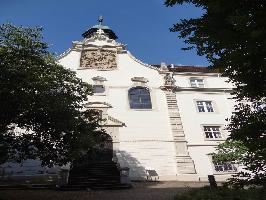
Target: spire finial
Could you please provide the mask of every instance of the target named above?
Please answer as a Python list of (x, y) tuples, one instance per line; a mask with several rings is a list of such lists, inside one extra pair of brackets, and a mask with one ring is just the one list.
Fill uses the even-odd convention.
[(100, 26), (101, 24), (102, 26), (103, 21), (103, 17), (104, 16), (100, 15), (98, 21)]

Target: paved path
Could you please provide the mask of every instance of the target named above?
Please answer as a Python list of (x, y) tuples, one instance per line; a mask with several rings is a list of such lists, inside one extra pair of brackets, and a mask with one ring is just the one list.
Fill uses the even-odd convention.
[(194, 187), (201, 187), (207, 184), (202, 183), (166, 182), (158, 182), (156, 183), (133, 183), (133, 189), (121, 190), (89, 191), (64, 191), (42, 190), (0, 190), (0, 200), (173, 200), (175, 195), (179, 193), (184, 192)]

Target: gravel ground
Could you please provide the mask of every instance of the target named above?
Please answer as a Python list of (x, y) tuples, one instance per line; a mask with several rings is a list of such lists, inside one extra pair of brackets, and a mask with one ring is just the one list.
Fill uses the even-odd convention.
[(187, 191), (190, 188), (201, 187), (207, 184), (205, 183), (199, 183), (177, 182), (141, 182), (137, 183), (133, 183), (133, 188), (124, 190), (119, 190), (85, 191), (65, 191), (43, 190), (0, 190), (0, 200), (173, 200), (175, 195), (179, 193)]

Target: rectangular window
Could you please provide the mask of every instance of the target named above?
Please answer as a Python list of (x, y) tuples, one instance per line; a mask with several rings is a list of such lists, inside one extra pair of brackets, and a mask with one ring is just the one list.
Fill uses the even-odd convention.
[(105, 92), (105, 88), (104, 85), (93, 85), (93, 92), (99, 94), (104, 93)]
[(236, 166), (233, 164), (228, 162), (226, 163), (221, 163), (217, 164), (219, 163), (214, 164), (214, 168), (215, 172), (221, 173), (222, 171), (222, 173), (231, 172), (236, 172), (237, 170)]
[(213, 106), (211, 101), (196, 101), (197, 105), (198, 112), (214, 112)]
[(219, 126), (203, 126), (204, 131), (205, 135), (205, 138), (208, 139), (218, 139), (222, 138), (221, 127)]
[(204, 87), (204, 84), (203, 79), (193, 78), (191, 78), (190, 81), (191, 87), (195, 87), (202, 88)]

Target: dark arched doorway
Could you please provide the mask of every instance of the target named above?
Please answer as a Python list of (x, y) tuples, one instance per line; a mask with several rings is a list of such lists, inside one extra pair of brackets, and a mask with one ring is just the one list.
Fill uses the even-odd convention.
[(88, 150), (81, 158), (77, 160), (72, 163), (72, 168), (83, 166), (86, 166), (94, 163), (105, 162), (111, 162), (113, 158), (113, 142), (111, 136), (108, 135), (106, 140), (105, 140), (100, 143), (89, 149)]

